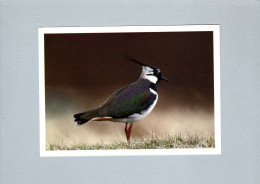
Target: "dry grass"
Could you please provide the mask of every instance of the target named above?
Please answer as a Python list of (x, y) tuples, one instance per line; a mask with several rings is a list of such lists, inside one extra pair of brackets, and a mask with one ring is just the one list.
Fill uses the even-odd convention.
[(213, 137), (209, 137), (189, 136), (185, 137), (185, 138), (180, 135), (177, 135), (173, 136), (168, 136), (165, 138), (159, 138), (155, 136), (154, 136), (150, 139), (149, 140), (144, 138), (136, 140), (134, 138), (130, 143), (119, 141), (113, 141), (112, 143), (108, 144), (103, 144), (103, 143), (92, 145), (85, 144), (73, 145), (68, 145), (64, 144), (60, 145), (50, 144), (47, 148), (47, 150), (109, 150), (130, 149), (173, 149), (194, 148), (214, 148), (215, 146), (215, 141)]

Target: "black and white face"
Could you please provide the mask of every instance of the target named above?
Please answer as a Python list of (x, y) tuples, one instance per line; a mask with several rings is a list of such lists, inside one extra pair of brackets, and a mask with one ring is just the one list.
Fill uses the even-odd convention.
[(157, 83), (162, 80), (168, 81), (168, 79), (164, 77), (161, 73), (160, 69), (155, 67), (143, 66), (143, 69), (141, 77), (148, 80), (153, 83)]
[(126, 54), (125, 57), (125, 59), (129, 60), (142, 66), (142, 73), (140, 78), (142, 78), (148, 80), (153, 83), (155, 84), (162, 80), (164, 80), (168, 82), (168, 79), (164, 77), (161, 73), (160, 69), (156, 67), (146, 65), (135, 59), (129, 55)]

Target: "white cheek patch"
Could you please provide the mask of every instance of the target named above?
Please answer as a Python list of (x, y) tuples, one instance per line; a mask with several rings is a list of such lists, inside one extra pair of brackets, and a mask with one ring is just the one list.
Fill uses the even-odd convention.
[(156, 83), (158, 80), (158, 78), (152, 74), (155, 74), (153, 73), (153, 69), (149, 68), (151, 67), (143, 66), (143, 70), (141, 75), (141, 79), (142, 78), (146, 79), (153, 83)]
[(143, 78), (149, 80), (151, 82), (156, 84), (156, 83), (158, 80), (158, 78), (154, 76), (150, 75), (144, 75)]
[(148, 74), (153, 74), (153, 69), (149, 68), (151, 67), (143, 66), (143, 73)]

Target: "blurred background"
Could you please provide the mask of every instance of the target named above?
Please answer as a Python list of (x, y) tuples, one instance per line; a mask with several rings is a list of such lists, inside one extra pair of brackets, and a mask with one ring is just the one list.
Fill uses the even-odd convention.
[(45, 34), (45, 87), (46, 109), (46, 144), (85, 144), (108, 143), (115, 140), (126, 141), (123, 123), (105, 122), (89, 122), (81, 126), (76, 126), (73, 115), (96, 107), (103, 103), (114, 91), (137, 80), (141, 73), (141, 66), (123, 59), (124, 54), (127, 53), (143, 63), (160, 68), (163, 75), (169, 79), (169, 83), (162, 81), (158, 85), (159, 100), (153, 111), (144, 119), (134, 124), (132, 131), (131, 139), (150, 138), (154, 135), (162, 137), (179, 134), (183, 135), (214, 136), (214, 89), (213, 66), (213, 32), (178, 32), (144, 33), (101, 33), (67, 34)]

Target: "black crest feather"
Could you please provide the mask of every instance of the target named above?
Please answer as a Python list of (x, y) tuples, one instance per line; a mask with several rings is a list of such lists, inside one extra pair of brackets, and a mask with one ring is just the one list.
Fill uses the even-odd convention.
[(124, 59), (129, 60), (142, 66), (149, 66), (137, 60), (128, 54), (124, 54)]

